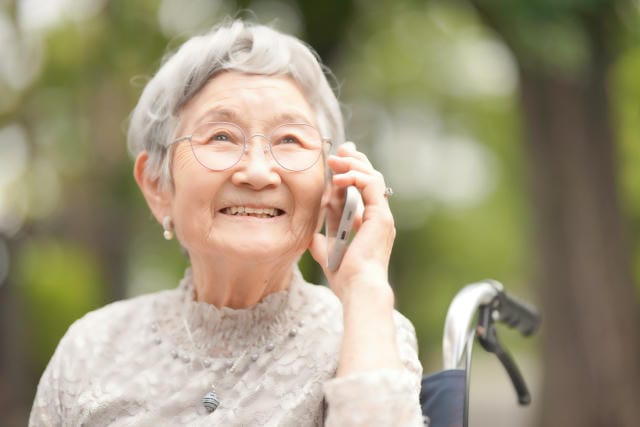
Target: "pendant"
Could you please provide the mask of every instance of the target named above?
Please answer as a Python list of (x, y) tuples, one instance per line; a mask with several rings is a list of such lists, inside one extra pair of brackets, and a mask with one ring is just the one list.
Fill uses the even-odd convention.
[(202, 399), (203, 406), (204, 406), (206, 410), (210, 413), (214, 412), (216, 410), (220, 403), (220, 401), (215, 391), (211, 391), (207, 393), (206, 393)]

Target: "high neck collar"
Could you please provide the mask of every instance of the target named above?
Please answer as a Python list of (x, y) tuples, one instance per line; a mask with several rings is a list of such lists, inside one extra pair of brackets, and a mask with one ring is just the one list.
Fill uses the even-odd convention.
[(244, 351), (240, 343), (254, 347), (265, 345), (276, 336), (289, 333), (295, 327), (301, 308), (307, 302), (301, 288), (304, 280), (296, 265), (289, 287), (285, 290), (274, 292), (265, 296), (260, 302), (250, 308), (236, 309), (228, 307), (218, 307), (204, 302), (194, 301), (195, 293), (191, 269), (187, 269), (177, 291), (173, 298), (177, 297), (178, 301), (169, 304), (158, 311), (159, 322), (162, 330), (171, 335), (176, 344), (212, 355), (217, 354), (228, 356)]

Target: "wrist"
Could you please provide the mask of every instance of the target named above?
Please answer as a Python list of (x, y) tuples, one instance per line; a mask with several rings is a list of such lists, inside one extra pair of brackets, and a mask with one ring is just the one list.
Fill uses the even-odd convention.
[(380, 310), (385, 310), (393, 311), (395, 298), (393, 291), (389, 283), (385, 281), (367, 280), (358, 280), (348, 286), (343, 287), (340, 298), (344, 309), (348, 310), (353, 306), (368, 307), (380, 313)]
[(366, 281), (368, 282), (351, 282), (342, 299), (343, 309), (344, 332), (337, 376), (343, 376), (357, 372), (363, 372), (386, 368), (403, 368), (399, 357), (394, 320), (394, 299), (392, 290), (387, 282)]

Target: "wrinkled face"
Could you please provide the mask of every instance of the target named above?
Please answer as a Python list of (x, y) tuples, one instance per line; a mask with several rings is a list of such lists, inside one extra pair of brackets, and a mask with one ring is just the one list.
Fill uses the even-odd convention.
[(288, 77), (253, 75), (230, 71), (219, 74), (200, 90), (181, 111), (178, 136), (189, 135), (203, 123), (213, 121), (232, 122), (242, 129), (249, 138), (248, 150), (237, 164), (223, 171), (211, 171), (198, 162), (188, 141), (178, 143), (173, 152), (171, 167), (174, 189), (171, 196), (170, 209), (178, 239), (192, 256), (251, 257), (253, 262), (293, 261), (306, 249), (317, 226), (325, 184), (324, 177), (324, 163), (322, 158), (306, 171), (292, 172), (282, 168), (264, 148), (267, 141), (263, 136), (279, 125), (293, 121), (316, 126), (312, 109), (295, 83)]

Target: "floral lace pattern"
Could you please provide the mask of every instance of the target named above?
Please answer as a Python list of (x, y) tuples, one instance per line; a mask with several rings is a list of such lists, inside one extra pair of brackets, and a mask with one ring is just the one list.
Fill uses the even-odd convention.
[[(194, 301), (191, 275), (188, 270), (179, 288), (114, 303), (86, 315), (71, 326), (59, 344), (40, 381), (29, 421), (29, 426), (66, 426), (70, 425), (111, 426), (217, 425), (226, 426), (363, 426), (422, 425), (418, 398), (421, 369), (417, 359), (415, 333), (409, 321), (396, 312), (399, 348), (406, 370), (382, 370), (335, 379), (342, 329), (342, 307), (329, 288), (307, 284), (297, 271), (288, 290), (270, 294), (253, 308), (236, 310)], [(221, 403), (213, 413), (208, 413), (200, 401), (214, 386)]]

